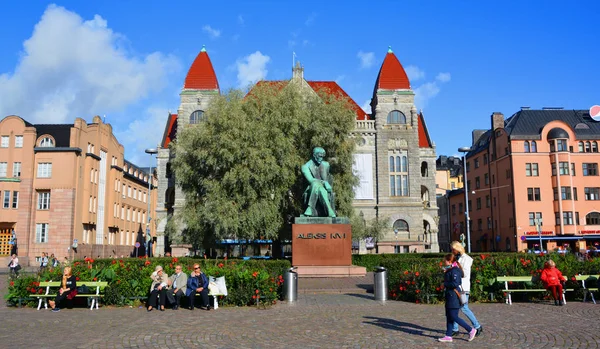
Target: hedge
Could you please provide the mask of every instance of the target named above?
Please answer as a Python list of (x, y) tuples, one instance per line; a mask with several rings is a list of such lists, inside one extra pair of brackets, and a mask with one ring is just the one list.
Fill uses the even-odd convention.
[[(290, 267), (290, 262), (286, 260), (240, 260), (214, 259), (208, 260), (183, 257), (179, 258), (152, 258), (100, 259), (96, 260), (89, 258), (83, 260), (75, 261), (71, 264), (73, 273), (78, 280), (91, 281), (109, 281), (102, 303), (108, 305), (124, 306), (138, 304), (147, 298), (151, 283), (150, 275), (157, 265), (161, 265), (167, 275), (173, 275), (175, 264), (181, 264), (185, 272), (190, 273), (194, 263), (199, 263), (206, 275), (218, 277), (225, 276), (228, 293), (228, 297), (220, 297), (219, 303), (224, 305), (239, 306), (266, 304), (272, 304), (280, 299), (283, 281), (282, 276), (284, 270)], [(39, 281), (56, 281), (61, 280), (62, 268), (49, 268), (41, 274), (29, 274), (21, 273), (21, 277), (9, 279), (8, 293), (5, 298), (9, 304), (13, 305), (24, 302), (34, 306), (35, 300), (32, 295), (44, 293), (45, 289), (39, 287)]]
[[(470, 301), (489, 301), (493, 300), (503, 301), (502, 285), (495, 282), (496, 276), (533, 276), (533, 280), (538, 280), (545, 261), (551, 259), (555, 261), (558, 269), (568, 278), (566, 288), (573, 288), (577, 291), (566, 296), (578, 298), (582, 296), (581, 284), (571, 279), (575, 274), (600, 274), (600, 258), (582, 261), (573, 254), (563, 254), (553, 253), (549, 254), (501, 253), (471, 254), (474, 260), (472, 268)], [(369, 272), (376, 266), (382, 266), (388, 269), (388, 286), (390, 299), (422, 303), (434, 303), (443, 301), (443, 295), (441, 262), (444, 254), (384, 254), (380, 255), (353, 255), (353, 264), (365, 266)], [(543, 288), (540, 280), (522, 285), (515, 285), (510, 287)]]

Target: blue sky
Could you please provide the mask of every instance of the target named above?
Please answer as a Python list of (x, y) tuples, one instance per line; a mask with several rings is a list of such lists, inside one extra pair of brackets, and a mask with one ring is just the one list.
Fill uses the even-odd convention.
[(472, 128), (489, 128), (491, 112), (499, 111), (509, 117), (522, 106), (585, 109), (600, 102), (600, 51), (598, 18), (600, 3), (593, 1), (525, 1), (483, 2), (461, 1), (300, 2), (266, 1), (238, 2), (174, 1), (169, 4), (157, 1), (58, 2), (26, 1), (0, 4), (0, 32), (3, 41), (0, 59), (0, 116), (16, 114), (32, 122), (71, 122), (76, 116), (90, 121), (93, 115), (106, 115), (121, 143), (125, 145), (127, 158), (141, 165), (151, 163), (142, 150), (160, 142), (168, 110), (177, 111), (180, 92), (187, 70), (204, 43), (207, 47), (222, 89), (241, 87), (257, 79), (290, 79), (293, 51), (305, 67), (305, 78), (309, 80), (336, 80), (361, 107), (370, 100), (377, 73), (389, 44), (410, 75), (412, 87), (417, 92), (417, 107), (423, 109), (430, 134), (437, 146), (438, 154), (455, 155), (458, 147), (470, 144)]

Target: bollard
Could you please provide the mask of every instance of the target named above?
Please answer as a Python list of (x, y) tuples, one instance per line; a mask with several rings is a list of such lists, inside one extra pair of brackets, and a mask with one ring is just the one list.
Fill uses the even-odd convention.
[(289, 302), (293, 302), (297, 300), (297, 289), (298, 275), (294, 267), (293, 267), (288, 270), (284, 272), (284, 300)]
[(377, 301), (386, 301), (388, 292), (387, 285), (387, 269), (384, 267), (376, 267), (374, 274), (374, 299)]

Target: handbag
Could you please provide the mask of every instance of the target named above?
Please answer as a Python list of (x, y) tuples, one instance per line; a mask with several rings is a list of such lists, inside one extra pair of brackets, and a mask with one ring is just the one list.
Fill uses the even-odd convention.
[(70, 292), (69, 293), (66, 298), (69, 300), (72, 300), (78, 293), (77, 289), (74, 289)]
[(88, 286), (84, 284), (78, 287), (77, 288), (77, 293), (88, 294), (90, 294), (91, 293)]
[(15, 272), (16, 271), (22, 270), (20, 269), (22, 268), (20, 264), (17, 264), (14, 268)]
[(467, 296), (465, 292), (460, 292), (456, 289), (454, 289), (454, 291), (457, 295), (459, 302), (461, 306), (467, 303)]

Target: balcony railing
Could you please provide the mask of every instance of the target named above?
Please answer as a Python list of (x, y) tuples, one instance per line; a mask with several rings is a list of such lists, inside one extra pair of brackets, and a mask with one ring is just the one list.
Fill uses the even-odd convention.
[(356, 120), (355, 123), (355, 129), (358, 130), (375, 130), (375, 121), (373, 120)]

